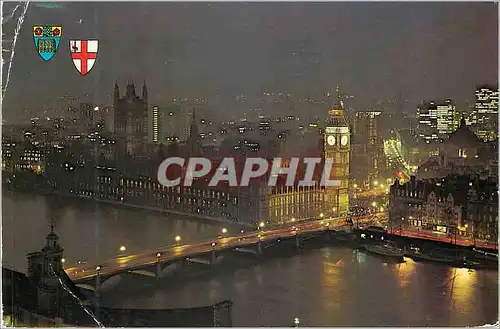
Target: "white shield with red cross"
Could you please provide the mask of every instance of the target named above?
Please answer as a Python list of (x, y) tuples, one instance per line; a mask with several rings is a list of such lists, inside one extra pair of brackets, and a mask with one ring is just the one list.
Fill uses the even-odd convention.
[(97, 58), (98, 48), (98, 40), (70, 40), (69, 44), (70, 48), (71, 57), (74, 65), (81, 75), (85, 76), (94, 66)]

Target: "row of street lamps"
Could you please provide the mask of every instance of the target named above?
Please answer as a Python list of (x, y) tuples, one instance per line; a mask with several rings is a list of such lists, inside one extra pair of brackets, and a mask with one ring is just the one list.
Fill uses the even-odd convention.
[[(182, 240), (180, 235), (176, 235), (174, 239), (176, 243), (180, 243), (181, 239)], [(123, 245), (119, 247), (119, 251), (121, 252), (125, 252), (127, 250), (126, 246)], [(265, 223), (264, 222), (260, 222), (258, 226), (261, 231), (265, 227)], [(157, 252), (156, 255), (157, 260), (159, 261), (162, 256), (162, 252)], [(222, 234), (226, 234), (228, 231), (226, 228), (222, 228), (221, 231)], [(97, 272), (98, 272), (103, 268), (99, 265), (95, 267)], [(263, 236), (259, 233), (257, 237), (260, 242)], [(211, 245), (214, 249), (217, 243), (216, 242), (212, 242)], [(298, 231), (298, 229), (294, 225), (293, 230), (294, 232)], [(66, 261), (66, 259), (62, 258), (61, 261), (64, 264)], [(322, 212), (319, 216), (323, 219), (324, 215)], [(328, 227), (330, 223), (325, 223), (325, 226)], [(242, 234), (245, 232), (242, 230), (240, 230), (240, 233)], [(291, 222), (295, 221), (294, 217)], [(78, 262), (79, 264), (82, 262)]]
[[(180, 235), (176, 235), (174, 238), (174, 239), (177, 245), (178, 244), (182, 241), (182, 239)], [(119, 248), (119, 252), (125, 252), (127, 249), (125, 245), (121, 245)], [(220, 234), (222, 235), (227, 234), (228, 231), (227, 228), (222, 228)], [(259, 224), (259, 228), (262, 229), (265, 227), (264, 221)], [(64, 264), (66, 261), (66, 259), (62, 257), (61, 262)], [(242, 230), (240, 230), (240, 233), (242, 234), (245, 232)], [(160, 257), (161, 255), (162, 254), (158, 253), (157, 257)]]

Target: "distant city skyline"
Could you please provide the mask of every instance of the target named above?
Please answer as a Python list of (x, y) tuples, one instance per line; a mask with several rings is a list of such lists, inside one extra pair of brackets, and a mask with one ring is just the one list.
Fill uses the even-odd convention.
[[(313, 97), (322, 98), (338, 84), (345, 93), (355, 96), (348, 106), (360, 110), (375, 107), (377, 102), (402, 96), (413, 109), (423, 100), (452, 98), (458, 105), (472, 102), (476, 85), (498, 84), (498, 11), (495, 3), (186, 3), (65, 3), (64, 6), (42, 6), (31, 3), (17, 43), (10, 84), (3, 102), (3, 118), (15, 124), (22, 109), (33, 109), (45, 106), (56, 107), (58, 99), (63, 95), (78, 96), (90, 93), (89, 101), (99, 104), (112, 104), (113, 85), (117, 79), (123, 90), (128, 79), (140, 86), (146, 79), (150, 92), (150, 104), (164, 104), (179, 95), (189, 98), (206, 97), (224, 112), (237, 94), (260, 95), (264, 92), (289, 93), (295, 98)], [(75, 38), (96, 38), (100, 39), (98, 61), (89, 76), (81, 77), (72, 65), (67, 41)], [(63, 26), (61, 47), (51, 61), (45, 62), (39, 58), (34, 48), (31, 29), (34, 24), (59, 24)], [(5, 38), (10, 38), (17, 20), (12, 19), (4, 25)], [(4, 15), (8, 15), (15, 5), (8, 2), (4, 7)]]

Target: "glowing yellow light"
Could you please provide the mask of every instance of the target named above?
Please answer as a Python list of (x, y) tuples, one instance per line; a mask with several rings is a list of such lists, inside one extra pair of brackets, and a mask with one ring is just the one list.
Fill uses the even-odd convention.
[(377, 186), (378, 185), (378, 181), (376, 180), (373, 182), (374, 186)]
[(320, 213), (320, 217), (323, 218), (324, 216), (324, 214), (322, 213)]
[(181, 237), (182, 236), (179, 235), (175, 236), (175, 240), (176, 242), (180, 242), (181, 241)]
[(121, 245), (119, 249), (121, 252), (126, 251), (126, 247), (122, 245), (122, 247)]
[(291, 221), (294, 222), (295, 222), (295, 218), (292, 218)]
[(262, 228), (266, 225), (265, 224), (264, 222), (260, 222), (259, 227)]
[(227, 229), (226, 228), (222, 228), (222, 233), (225, 234), (227, 233)]
[(377, 205), (377, 203), (375, 201), (371, 203), (372, 207), (376, 207)]
[(66, 260), (63, 258), (61, 260), (62, 263), (65, 263)]
[(354, 184), (354, 188), (358, 188), (358, 185), (356, 184)]

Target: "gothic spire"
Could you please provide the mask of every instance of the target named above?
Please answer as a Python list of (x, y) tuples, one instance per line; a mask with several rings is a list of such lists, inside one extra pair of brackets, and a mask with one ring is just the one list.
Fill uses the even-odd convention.
[(128, 84), (127, 85), (127, 93), (126, 91), (127, 96), (135, 96), (135, 88), (133, 80), (129, 80)]
[(341, 100), (340, 88), (337, 84), (336, 91), (336, 98), (334, 103), (331, 108), (329, 112), (330, 115), (343, 115), (344, 108), (342, 98)]
[(340, 88), (338, 84), (336, 87), (336, 98), (333, 107), (334, 109), (343, 110), (343, 105), (340, 92)]
[(120, 94), (119, 93), (119, 88), (117, 80), (115, 80), (114, 92), (114, 96), (115, 100), (119, 99)]
[(53, 218), (51, 219), (50, 232), (46, 238), (46, 248), (43, 248), (47, 250), (56, 248), (57, 246), (57, 242), (59, 238), (58, 237), (56, 233), (55, 235), (54, 228), (54, 220)]
[(148, 96), (148, 92), (147, 87), (145, 79), (144, 82), (142, 92), (142, 96), (143, 100), (146, 100), (147, 102)]

